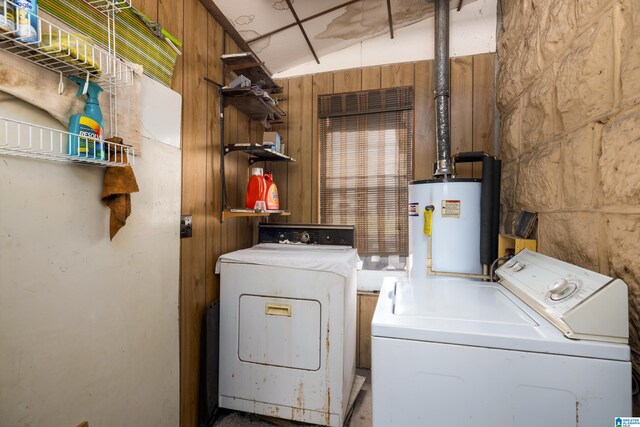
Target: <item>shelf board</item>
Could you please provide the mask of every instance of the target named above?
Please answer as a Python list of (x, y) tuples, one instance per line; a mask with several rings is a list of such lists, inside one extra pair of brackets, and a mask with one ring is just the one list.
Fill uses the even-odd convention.
[(276, 161), (295, 162), (295, 159), (284, 154), (275, 151), (260, 144), (253, 143), (251, 144), (247, 143), (245, 144), (232, 144), (225, 146), (225, 154), (232, 152), (244, 152), (250, 155), (250, 164), (262, 161)]
[(224, 97), (225, 104), (234, 106), (254, 120), (280, 121), (287, 114), (276, 105), (273, 105), (261, 96), (256, 94), (251, 88), (223, 88), (222, 93)]
[(277, 93), (282, 92), (283, 88), (277, 85), (271, 77), (271, 73), (253, 53), (249, 52), (242, 52), (244, 53), (227, 54), (220, 57), (226, 69), (234, 73), (236, 76), (242, 74), (251, 81), (253, 85), (258, 85), (264, 90), (269, 93)]
[(286, 216), (290, 215), (290, 212), (285, 210), (262, 210), (240, 209), (224, 209), (222, 212), (222, 221), (226, 221), (224, 220), (235, 217), (266, 217), (272, 215), (277, 215)]

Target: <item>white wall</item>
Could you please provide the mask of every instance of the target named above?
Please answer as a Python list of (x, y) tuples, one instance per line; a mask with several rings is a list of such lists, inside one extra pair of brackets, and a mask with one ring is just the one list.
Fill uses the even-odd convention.
[[(135, 426), (179, 426), (179, 368), (178, 313), (180, 181), (181, 156), (178, 148), (145, 139), (142, 143), (143, 158), (138, 158), (134, 168), (141, 192), (132, 194), (132, 213), (126, 226), (109, 242), (109, 211), (100, 200), (104, 168), (55, 163), (0, 155), (0, 426), (75, 426), (86, 419), (92, 427)], [(0, 116), (11, 117), (62, 129), (60, 125), (41, 111), (15, 99), (1, 98)]]
[[(394, 31), (394, 40), (387, 34), (364, 41), (334, 53), (319, 57), (320, 65), (313, 61), (305, 63), (274, 75), (275, 78), (284, 78), (301, 75), (386, 64), (434, 59), (434, 17)], [(450, 53), (452, 57), (472, 55), (496, 51), (497, 7), (497, 0), (481, 0), (463, 6), (460, 12), (452, 9), (450, 17)]]

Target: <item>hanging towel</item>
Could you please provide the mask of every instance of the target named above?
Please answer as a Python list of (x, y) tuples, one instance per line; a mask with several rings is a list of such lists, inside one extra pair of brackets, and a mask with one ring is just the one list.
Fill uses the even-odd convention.
[[(126, 224), (126, 220), (131, 213), (131, 198), (130, 193), (140, 191), (133, 171), (130, 165), (124, 167), (107, 167), (105, 173), (102, 200), (110, 208), (110, 239), (112, 240), (118, 231)], [(118, 143), (122, 143), (120, 138), (115, 137), (107, 140)]]

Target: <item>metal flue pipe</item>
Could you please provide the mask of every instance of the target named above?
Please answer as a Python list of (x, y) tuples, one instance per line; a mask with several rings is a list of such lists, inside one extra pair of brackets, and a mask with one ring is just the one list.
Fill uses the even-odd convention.
[(434, 95), (436, 110), (436, 121), (437, 139), (436, 143), (437, 153), (436, 169), (433, 176), (445, 176), (454, 174), (451, 158), (450, 133), (449, 110), (449, 76), (450, 72), (449, 45), (449, 24), (450, 0), (435, 0), (435, 59), (434, 63), (435, 69), (435, 90)]

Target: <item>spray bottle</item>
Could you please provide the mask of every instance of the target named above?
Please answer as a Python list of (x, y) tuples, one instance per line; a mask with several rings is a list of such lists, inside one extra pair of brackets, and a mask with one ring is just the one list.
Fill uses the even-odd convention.
[[(68, 149), (68, 155), (101, 160), (105, 159), (104, 146), (103, 142), (97, 142), (103, 140), (104, 120), (99, 106), (98, 97), (103, 90), (98, 84), (88, 81), (87, 98), (84, 114), (76, 114), (70, 117), (69, 131), (72, 135), (69, 136)], [(80, 86), (77, 96), (83, 95), (84, 87), (87, 83), (84, 79), (74, 76), (68, 77)], [(89, 138), (81, 138), (84, 136)]]

